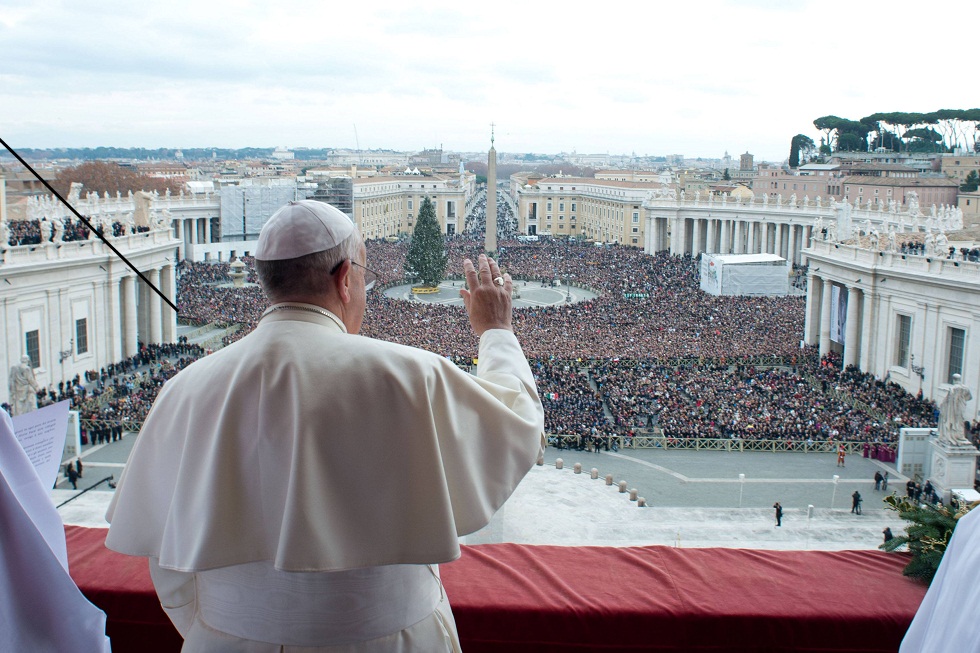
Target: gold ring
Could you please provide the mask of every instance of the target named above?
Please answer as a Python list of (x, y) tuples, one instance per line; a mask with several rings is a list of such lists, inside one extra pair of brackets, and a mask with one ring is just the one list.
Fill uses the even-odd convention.
[(504, 280), (502, 276), (499, 276), (493, 279), (494, 283), (499, 286), (504, 286)]

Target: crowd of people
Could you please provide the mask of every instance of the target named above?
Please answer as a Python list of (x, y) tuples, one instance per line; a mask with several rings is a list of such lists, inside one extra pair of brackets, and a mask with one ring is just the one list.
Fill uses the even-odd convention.
[[(800, 349), (803, 326), (803, 300), (798, 297), (716, 297), (699, 291), (699, 266), (689, 256), (647, 255), (635, 248), (546, 239), (532, 244), (509, 239), (499, 243), (500, 266), (517, 278), (548, 285), (557, 280), (587, 287), (599, 294), (594, 300), (515, 310), (514, 327), (531, 362), (546, 411), (547, 431), (587, 438), (655, 432), (674, 438), (727, 438), (802, 441), (844, 440), (886, 444), (895, 442), (901, 426), (936, 426), (936, 405), (853, 367), (842, 369), (840, 355), (832, 354), (820, 359), (812, 348)], [(406, 302), (386, 297), (382, 289), (403, 279), (406, 242), (368, 241), (367, 265), (378, 274), (380, 291), (370, 293), (362, 335), (429, 349), (464, 367), (473, 365), (478, 343), (461, 318), (459, 307), (421, 302)], [(229, 341), (243, 337), (255, 327), (267, 302), (258, 285), (234, 288), (228, 279), (229, 264), (181, 262), (177, 270), (180, 319), (198, 324), (244, 325)], [(187, 348), (167, 353), (148, 345), (140, 353), (153, 370), (147, 382), (131, 392), (118, 380), (142, 361), (124, 362), (98, 374), (100, 387), (114, 387), (113, 399), (83, 415), (87, 419), (141, 420), (161, 383), (204, 352)], [(482, 241), (462, 236), (448, 239), (448, 278), (460, 277), (463, 257), (475, 258), (482, 250)], [(250, 282), (255, 283), (253, 262), (246, 257)]]
[[(8, 231), (6, 246), (38, 245), (43, 243), (58, 241), (68, 242), (89, 240), (92, 231), (81, 220), (66, 217), (47, 220), (42, 226), (42, 221), (37, 219), (12, 221), (5, 222)], [(113, 221), (111, 225), (112, 229), (112, 237), (121, 237), (127, 233), (127, 227), (118, 221)], [(136, 232), (143, 232), (148, 231), (148, 227), (135, 227)]]

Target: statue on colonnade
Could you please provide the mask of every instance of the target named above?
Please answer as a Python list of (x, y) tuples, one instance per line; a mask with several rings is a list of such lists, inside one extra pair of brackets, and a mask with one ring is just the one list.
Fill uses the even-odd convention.
[(872, 229), (869, 233), (869, 246), (872, 251), (878, 251), (880, 246), (880, 237), (879, 233), (876, 229)]
[(64, 239), (64, 231), (65, 229), (63, 220), (60, 218), (55, 218), (52, 222), (53, 238), (53, 242), (58, 243), (62, 242)]
[(10, 231), (8, 226), (6, 220), (0, 220), (0, 249), (6, 249), (9, 247), (9, 243)]
[(953, 374), (953, 383), (939, 406), (940, 415), (938, 432), (940, 444), (957, 445), (970, 443), (964, 436), (966, 403), (972, 399), (972, 393), (967, 385), (961, 383), (961, 374)]
[(908, 212), (911, 217), (916, 218), (921, 215), (920, 207), (917, 192), (913, 190), (908, 193)]
[(37, 410), (37, 393), (40, 389), (36, 381), (31, 364), (30, 356), (23, 355), (20, 364), (12, 366), (9, 373), (8, 388), (12, 415), (22, 415)]
[(41, 240), (42, 244), (50, 243), (53, 233), (53, 226), (50, 219), (45, 215), (43, 215), (40, 220), (40, 226)]

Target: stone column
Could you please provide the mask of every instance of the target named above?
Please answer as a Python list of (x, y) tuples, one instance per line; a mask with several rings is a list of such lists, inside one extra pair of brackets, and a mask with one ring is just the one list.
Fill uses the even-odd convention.
[(704, 226), (704, 220), (696, 218), (692, 220), (693, 230), (691, 253), (692, 257), (695, 257), (703, 251), (703, 247), (702, 230)]
[(783, 244), (783, 223), (777, 223), (775, 226), (775, 245), (773, 253), (777, 255), (785, 258)]
[(136, 354), (138, 350), (137, 307), (136, 291), (137, 277), (134, 275), (127, 275), (122, 280), (123, 294), (124, 335), (123, 348), (123, 356), (127, 358)]
[(799, 232), (799, 228), (798, 225), (788, 224), (789, 234), (787, 252), (787, 257), (791, 264), (798, 264), (798, 251), (797, 240)]
[(843, 360), (844, 366), (851, 365), (857, 365), (859, 358), (859, 326), (858, 322), (860, 295), (860, 290), (855, 286), (847, 286), (847, 306), (845, 330), (845, 344)]
[(212, 236), (211, 221), (210, 217), (205, 218), (205, 243), (212, 243)]
[(830, 349), (830, 322), (832, 287), (832, 281), (829, 279), (824, 279), (822, 289), (819, 341), (819, 355), (824, 356)]
[(114, 280), (110, 278), (107, 283), (108, 296), (107, 301), (108, 314), (106, 318), (108, 326), (109, 338), (107, 355), (110, 362), (120, 361), (123, 356), (123, 336), (124, 332), (123, 317), (124, 313), (121, 301), (121, 285), (124, 279)]
[[(176, 313), (170, 305), (161, 300), (161, 304), (162, 316), (161, 320), (162, 326), (162, 342), (172, 343), (176, 342), (177, 336)], [(165, 265), (161, 271), (161, 289), (166, 297), (173, 303), (176, 304), (175, 288), (176, 288), (175, 277), (175, 265)]]
[(752, 221), (747, 222), (748, 232), (748, 249), (747, 253), (752, 254), (757, 253), (757, 248), (759, 244), (758, 232), (760, 227), (759, 223)]
[(727, 219), (723, 219), (721, 222), (721, 244), (719, 253), (724, 254), (730, 253), (731, 249), (731, 234), (732, 228), (731, 221)]
[(870, 371), (871, 360), (873, 319), (872, 313), (874, 302), (874, 295), (868, 290), (862, 291), (861, 332), (860, 365), (861, 371)]
[(744, 223), (740, 220), (736, 220), (734, 224), (734, 241), (732, 251), (736, 254), (740, 254), (744, 253)]
[(716, 235), (717, 221), (713, 219), (707, 219), (706, 245), (705, 250), (708, 253), (712, 254), (716, 252)]
[(160, 287), (160, 270), (155, 268), (148, 271), (147, 277), (152, 287), (148, 287), (149, 307), (149, 324), (150, 342), (159, 344), (162, 340), (162, 327), (161, 308), (162, 300), (156, 292)]

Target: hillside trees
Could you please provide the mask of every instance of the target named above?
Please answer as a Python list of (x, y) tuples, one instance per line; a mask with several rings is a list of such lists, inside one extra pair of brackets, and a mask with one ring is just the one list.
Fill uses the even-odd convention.
[(112, 196), (118, 192), (125, 196), (129, 191), (136, 192), (143, 190), (164, 193), (168, 188), (173, 192), (179, 192), (184, 185), (180, 182), (144, 175), (132, 168), (125, 168), (115, 163), (100, 161), (91, 161), (62, 170), (52, 185), (63, 197), (67, 196), (72, 183), (83, 183), (83, 192), (97, 192), (101, 195), (107, 192)]

